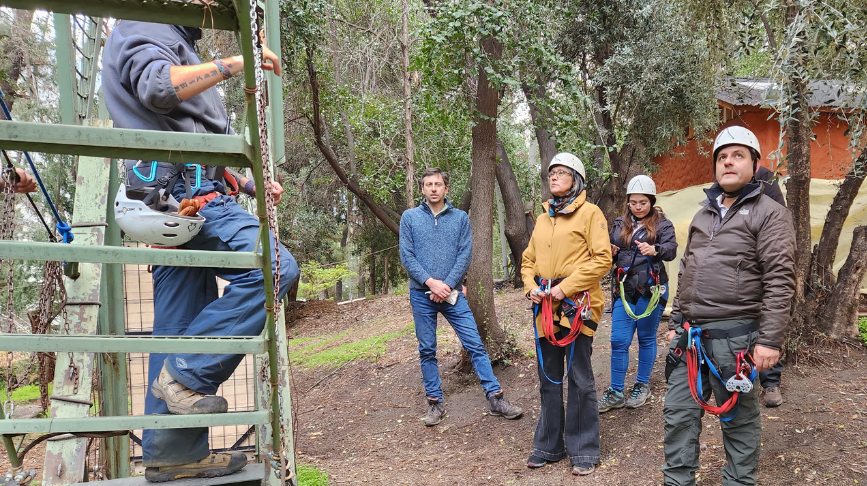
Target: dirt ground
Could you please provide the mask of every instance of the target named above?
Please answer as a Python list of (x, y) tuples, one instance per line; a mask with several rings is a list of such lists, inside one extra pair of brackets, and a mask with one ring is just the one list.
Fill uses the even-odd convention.
[[(634, 410), (621, 409), (601, 416), (602, 464), (594, 475), (581, 478), (571, 476), (567, 460), (534, 471), (525, 468), (539, 411), (538, 384), (532, 331), (526, 301), (520, 292), (511, 290), (496, 296), (499, 319), (516, 335), (524, 357), (494, 369), (510, 400), (524, 408), (524, 417), (514, 422), (486, 415), (487, 404), (475, 378), (453, 372), (459, 353), (458, 339), (443, 320), (439, 342), (439, 356), (448, 416), (439, 426), (427, 428), (422, 425), (425, 403), (415, 338), (412, 332), (387, 343), (386, 352), (374, 361), (358, 359), (340, 368), (295, 369), (293, 398), (297, 411), (297, 451), (299, 460), (314, 464), (330, 475), (330, 484), (418, 484), (469, 485), (536, 484), (655, 485), (662, 484), (663, 440), (662, 401), (665, 387), (661, 370), (664, 354), (664, 323), (658, 336), (660, 352), (651, 382), (653, 397), (648, 405)], [(788, 366), (783, 373), (784, 405), (775, 409), (762, 408), (763, 442), (759, 475), (760, 485), (867, 484), (867, 432), (863, 426), (867, 410), (867, 370), (863, 348), (818, 349), (812, 351), (813, 365)], [(295, 337), (310, 337), (352, 328), (359, 338), (406, 328), (412, 320), (407, 296), (387, 296), (346, 305), (312, 303), (296, 308), (290, 334)], [(701, 439), (702, 463), (698, 484), (720, 484), (725, 459), (717, 417), (705, 416)], [(594, 342), (593, 363), (598, 393), (609, 385), (609, 320), (607, 314)], [(628, 385), (634, 378), (637, 346), (633, 346)]]
[[(651, 381), (653, 396), (648, 405), (635, 410), (622, 409), (601, 416), (602, 463), (595, 474), (581, 478), (571, 476), (568, 460), (532, 471), (525, 468), (539, 411), (538, 383), (532, 330), (527, 302), (519, 291), (509, 290), (496, 295), (498, 318), (516, 336), (522, 355), (507, 365), (497, 365), (494, 369), (510, 400), (524, 408), (524, 417), (513, 422), (487, 415), (487, 403), (475, 377), (453, 372), (459, 356), (459, 344), (450, 326), (441, 319), (439, 341), (440, 366), (448, 415), (439, 426), (427, 428), (422, 425), (425, 402), (408, 296), (386, 296), (339, 306), (329, 302), (297, 303), (290, 311), (290, 337), (320, 339), (324, 336), (339, 336), (325, 348), (389, 333), (397, 333), (377, 359), (357, 358), (338, 367), (305, 368), (299, 364), (294, 365), (293, 395), (297, 424), (297, 458), (330, 474), (329, 484), (424, 485), (659, 485), (662, 481), (663, 450), (662, 398), (665, 390), (661, 369), (665, 350), (664, 323), (658, 336), (660, 351)], [(867, 369), (864, 348), (812, 347), (809, 365), (788, 366), (783, 373), (784, 405), (775, 409), (762, 408), (763, 444), (759, 474), (759, 485), (834, 485), (867, 484)], [(706, 415), (701, 439), (702, 461), (698, 484), (720, 485), (720, 469), (725, 462), (718, 419)], [(609, 320), (606, 314), (595, 340), (593, 362), (598, 393), (609, 384)], [(26, 467), (41, 470), (44, 443), (27, 455)], [(633, 346), (628, 385), (634, 380), (637, 346)], [(5, 458), (0, 455), (0, 475), (9, 468)]]

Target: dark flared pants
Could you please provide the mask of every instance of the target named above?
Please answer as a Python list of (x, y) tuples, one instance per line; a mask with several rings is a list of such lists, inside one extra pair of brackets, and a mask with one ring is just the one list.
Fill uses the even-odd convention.
[[(541, 409), (533, 443), (533, 454), (549, 461), (558, 461), (568, 456), (573, 464), (586, 463), (599, 464), (600, 450), (599, 418), (594, 376), (591, 365), (592, 344), (593, 338), (580, 333), (574, 344), (575, 348), (568, 377), (564, 379), (566, 364), (570, 351), (570, 346), (563, 348), (551, 344), (544, 338), (540, 338), (541, 358), (545, 369), (539, 368), (541, 403)], [(568, 382), (566, 403), (563, 398), (563, 384), (553, 384), (550, 380)]]

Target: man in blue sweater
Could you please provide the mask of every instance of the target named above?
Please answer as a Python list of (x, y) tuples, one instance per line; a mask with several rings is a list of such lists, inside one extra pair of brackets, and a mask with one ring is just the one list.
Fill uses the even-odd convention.
[(472, 235), (467, 214), (451, 205), (446, 198), (448, 191), (448, 176), (437, 167), (425, 171), (422, 177), (422, 188), (424, 200), (418, 207), (404, 212), (401, 218), (400, 235), (400, 256), (410, 278), (410, 298), (419, 346), (420, 361), (428, 408), (424, 421), (426, 426), (438, 425), (446, 415), (436, 355), (437, 314), (441, 313), (450, 323), (468, 354), (490, 405), (491, 415), (502, 416), (508, 419), (518, 419), (522, 414), (522, 409), (508, 402), (494, 374), (471, 311), (463, 294), (460, 290), (464, 276), (471, 262)]
[[(113, 31), (105, 44), (102, 77), (105, 104), (117, 128), (220, 134), (231, 133), (226, 110), (216, 85), (244, 70), (243, 58), (237, 56), (203, 63), (196, 54), (195, 44), (202, 34), (201, 29), (122, 20)], [(215, 336), (256, 336), (262, 332), (266, 321), (264, 275), (260, 269), (240, 269), (154, 266), (154, 335)], [(243, 359), (243, 355), (183, 354), (154, 354), (149, 355), (148, 388), (145, 403), (145, 414), (193, 414), (226, 412), (229, 406), (224, 398), (215, 395), (220, 385), (228, 379)], [(206, 219), (199, 233), (179, 247), (192, 250), (254, 252), (259, 248), (259, 220), (243, 209), (228, 192), (221, 177), (211, 176), (198, 166), (195, 188), (176, 178), (172, 187), (165, 187), (178, 201), (196, 199), (202, 207), (194, 209)], [(247, 464), (246, 456), (242, 452), (210, 454), (207, 427), (143, 431), (142, 444), (146, 480), (161, 482), (187, 477), (217, 477), (237, 472)], [(298, 265), (284, 246), (272, 249), (272, 262), (280, 254), (280, 292), (281, 298), (299, 277)], [(279, 72), (278, 58), (265, 48), (263, 68)], [(240, 189), (251, 196), (254, 192), (252, 181), (239, 177)], [(282, 188), (275, 182), (271, 187), (275, 204), (279, 203)], [(230, 282), (218, 299), (217, 277)]]

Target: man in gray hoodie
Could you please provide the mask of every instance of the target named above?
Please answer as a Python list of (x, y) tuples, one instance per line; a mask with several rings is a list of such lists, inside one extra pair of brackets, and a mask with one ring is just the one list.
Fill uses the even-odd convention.
[[(217, 134), (232, 133), (226, 111), (216, 85), (244, 70), (243, 58), (237, 56), (203, 63), (196, 54), (195, 43), (202, 35), (201, 29), (123, 20), (117, 25), (106, 42), (103, 61), (102, 82), (106, 106), (117, 128)], [(154, 266), (154, 335), (215, 336), (256, 336), (262, 332), (266, 319), (263, 271), (256, 269), (236, 269)], [(145, 401), (145, 414), (177, 414), (222, 413), (228, 410), (227, 400), (215, 394), (220, 385), (228, 379), (243, 359), (243, 355), (175, 354), (153, 354), (149, 355), (148, 390)], [(195, 188), (181, 180), (166, 189), (179, 201), (186, 198), (199, 201), (202, 207), (195, 210), (206, 219), (200, 232), (180, 248), (195, 250), (255, 252), (259, 246), (259, 220), (244, 210), (228, 192), (221, 177), (210, 177), (198, 166)], [(238, 472), (248, 462), (243, 452), (210, 454), (207, 428), (144, 430), (142, 444), (146, 480), (160, 483), (186, 477), (216, 477)], [(285, 294), (299, 276), (297, 264), (286, 247), (272, 248), (272, 259), (280, 252), (281, 296)], [(263, 68), (280, 73), (278, 57), (265, 48)], [(241, 176), (238, 180), (241, 192), (254, 195), (253, 182)], [(218, 299), (217, 277), (230, 282)], [(283, 189), (274, 182), (271, 188), (277, 204)]]

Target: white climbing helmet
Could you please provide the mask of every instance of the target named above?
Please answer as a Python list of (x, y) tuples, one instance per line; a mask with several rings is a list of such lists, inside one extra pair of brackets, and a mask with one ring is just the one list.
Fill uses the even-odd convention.
[(562, 152), (553, 157), (548, 166), (549, 170), (556, 165), (561, 165), (573, 169), (580, 175), (582, 179), (586, 180), (586, 177), (584, 165), (578, 157), (570, 153)]
[(740, 145), (752, 148), (758, 153), (759, 158), (761, 158), (761, 148), (758, 140), (755, 134), (749, 129), (739, 126), (732, 126), (724, 129), (718, 134), (715, 140), (713, 148), (713, 156), (715, 162), (718, 151), (722, 148), (732, 145)]
[(637, 175), (630, 180), (627, 189), (627, 196), (633, 194), (639, 194), (656, 196), (657, 192), (655, 183), (651, 178), (645, 175)]
[(199, 215), (192, 217), (157, 211), (150, 208), (141, 200), (129, 199), (126, 194), (126, 186), (121, 183), (115, 201), (115, 219), (119, 227), (133, 240), (155, 246), (179, 246), (191, 240), (202, 228), (206, 218)]

